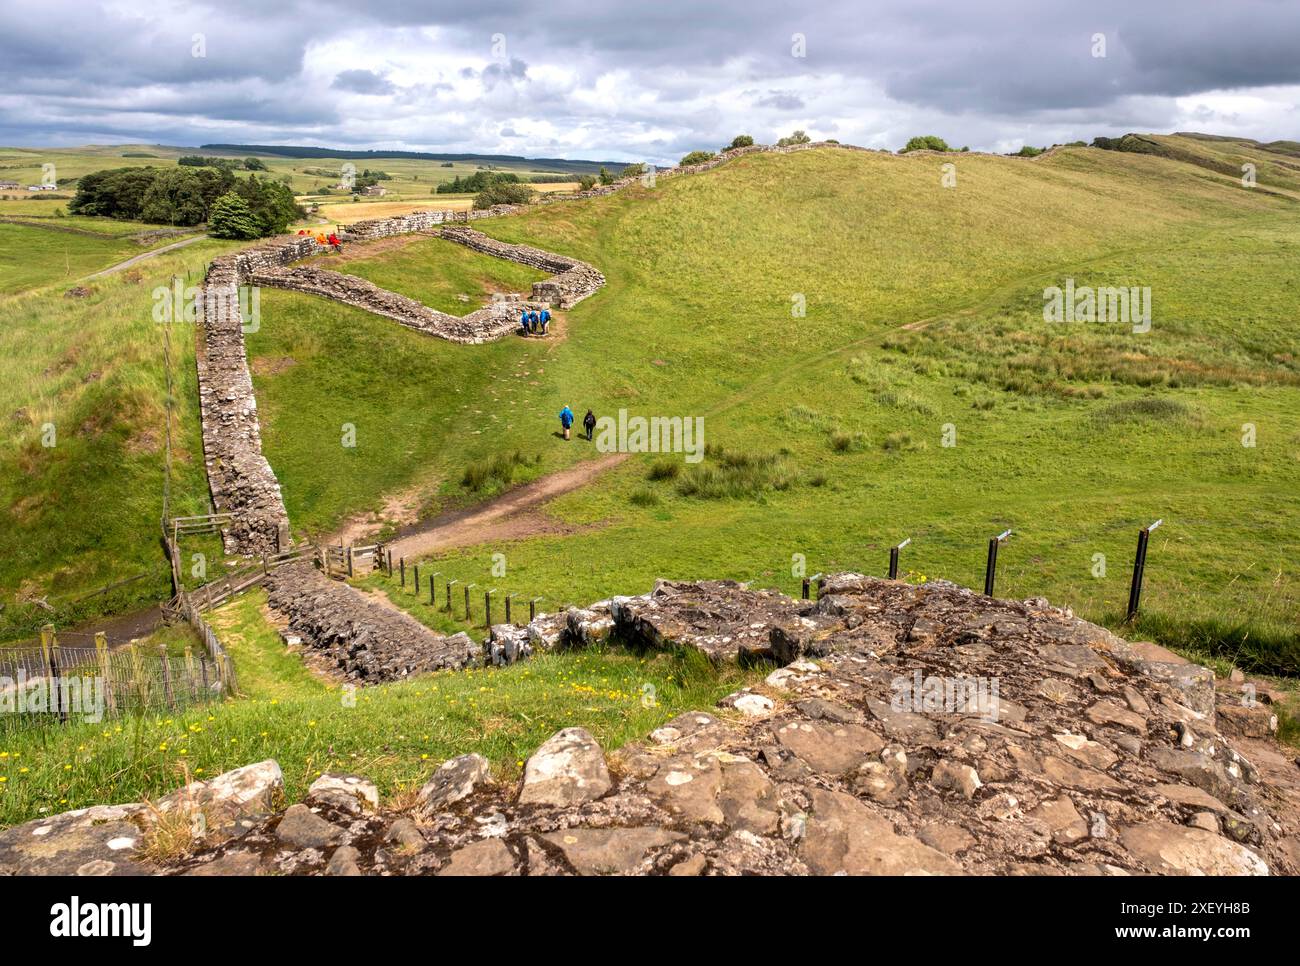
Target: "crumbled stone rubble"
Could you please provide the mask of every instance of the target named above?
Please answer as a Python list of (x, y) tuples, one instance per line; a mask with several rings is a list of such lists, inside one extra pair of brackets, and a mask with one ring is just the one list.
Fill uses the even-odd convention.
[(265, 580), (270, 608), (288, 621), (289, 630), (347, 679), (362, 684), (389, 682), (432, 671), (464, 668), (482, 663), (484, 649), (464, 633), (449, 636), (438, 634), (399, 610), (383, 604), (345, 584), (329, 579), (309, 563), (296, 563), (274, 570)]
[(653, 592), (529, 627), (530, 639), (554, 648), (580, 645), (570, 628), (611, 629), (634, 646), (697, 648), (715, 661), (772, 661), (764, 684), (729, 695), (716, 710), (684, 712), (610, 758), (583, 728), (564, 728), (530, 756), (517, 783), (501, 784), (478, 754), (455, 758), (438, 768), (406, 811), (384, 810), (373, 785), (360, 776), (324, 775), (302, 803), (265, 817), (262, 789), (279, 770), (262, 762), (246, 808), (227, 805), (217, 840), (200, 842), (194, 854), (158, 867), (138, 856), (140, 806), (76, 812), (0, 832), (0, 867), (9, 871), (150, 871), (167, 874), (485, 875), (552, 874), (1296, 874), (1300, 869), (1300, 773), (1275, 742), (1267, 688), (1223, 681), (1153, 645), (1127, 642), (1042, 600), (1002, 602), (941, 582), (918, 586), (849, 574), (830, 577), (818, 601), (799, 601), (730, 582), (659, 582)]

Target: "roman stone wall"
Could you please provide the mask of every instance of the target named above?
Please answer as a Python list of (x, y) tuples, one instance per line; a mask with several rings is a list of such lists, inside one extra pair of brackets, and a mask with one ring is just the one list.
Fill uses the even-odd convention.
[[(1149, 643), (1132, 643), (1041, 600), (996, 600), (939, 580), (920, 586), (851, 574), (827, 576), (818, 601), (798, 600), (731, 581), (658, 582), (652, 592), (592, 606), (590, 627), (611, 623), (618, 639), (637, 648), (697, 649), (717, 664), (767, 665), (768, 676), (708, 707), (685, 710), (617, 751), (614, 762), (580, 720), (556, 732), (526, 759), (517, 778), (474, 752), (434, 765), (414, 801), (384, 802), (377, 784), (360, 775), (326, 773), (287, 810), (275, 801), (283, 779), (275, 762), (263, 761), (166, 797), (152, 810), (143, 803), (75, 810), (0, 832), (0, 873), (412, 875), (668, 874), (673, 875), (1293, 875), (1300, 871), (1300, 782), (1290, 752), (1274, 740), (1278, 719), (1267, 684), (1232, 681)], [(390, 629), (389, 616), (359, 611), (359, 593), (309, 571), (276, 571), (272, 596), (359, 680), (419, 671), (430, 632), (422, 627)], [(136, 824), (189, 798), (206, 815), (190, 848), (170, 859), (151, 858)]]

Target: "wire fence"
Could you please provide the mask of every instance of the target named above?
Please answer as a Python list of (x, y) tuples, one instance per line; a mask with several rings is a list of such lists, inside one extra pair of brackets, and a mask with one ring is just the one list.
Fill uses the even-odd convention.
[(93, 723), (121, 715), (151, 712), (178, 712), (190, 707), (221, 700), (234, 681), (229, 658), (214, 639), (203, 641), (209, 653), (196, 654), (188, 646), (182, 654), (169, 653), (164, 646), (154, 652), (136, 643), (110, 650), (101, 634), (93, 647), (61, 646), (51, 628), (44, 629), (40, 647), (0, 648), (0, 730), (83, 722)]

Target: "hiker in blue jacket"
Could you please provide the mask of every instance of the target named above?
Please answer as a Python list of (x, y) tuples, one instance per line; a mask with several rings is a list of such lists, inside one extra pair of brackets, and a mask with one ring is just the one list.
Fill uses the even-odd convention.
[(528, 314), (525, 308), (521, 313), (519, 321), (522, 335), (528, 335)]
[(529, 312), (528, 318), (530, 331), (536, 333), (538, 330), (538, 315), (535, 309)]
[(548, 309), (543, 308), (539, 316), (539, 321), (542, 335), (546, 335), (551, 316)]
[(560, 412), (560, 419), (563, 430), (563, 436), (565, 440), (570, 440), (570, 430), (574, 420), (574, 414), (566, 404)]

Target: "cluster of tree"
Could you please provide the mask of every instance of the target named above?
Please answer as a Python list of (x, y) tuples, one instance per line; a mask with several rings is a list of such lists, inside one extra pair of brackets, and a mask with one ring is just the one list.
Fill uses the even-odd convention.
[(906, 153), (918, 150), (928, 150), (942, 152), (969, 152), (969, 147), (964, 145), (961, 149), (950, 147), (943, 138), (933, 135), (911, 137), (900, 153)]
[(238, 179), (227, 168), (164, 168), (145, 167), (102, 170), (82, 176), (75, 196), (68, 207), (71, 213), (183, 226), (213, 223), (218, 201), (232, 195), (242, 202), (249, 215), (252, 234), (226, 234), (218, 237), (250, 238), (283, 232), (290, 222), (304, 215), (287, 185), (252, 175), (246, 179)]
[(463, 177), (457, 176), (450, 181), (439, 184), (436, 189), (437, 193), (476, 193), (484, 191), (491, 185), (500, 183), (509, 184), (517, 184), (520, 180), (517, 175), (504, 172), (491, 172), (482, 170)]
[(255, 157), (248, 157), (241, 160), (211, 156), (192, 155), (179, 157), (177, 164), (187, 167), (209, 167), (232, 171), (237, 170), (262, 171), (269, 170), (263, 161)]
[(364, 188), (376, 185), (381, 181), (392, 180), (391, 175), (381, 170), (372, 170), (367, 168), (355, 177), (352, 188), (353, 191), (359, 191)]
[(811, 143), (811, 138), (802, 130), (797, 130), (789, 136), (781, 138), (777, 142), (777, 146), (783, 147), (793, 145)]
[(520, 183), (516, 177), (510, 175), (511, 179), (492, 180), (475, 195), (473, 205), (474, 209), (486, 209), (499, 204), (526, 204), (532, 201), (534, 190), (526, 184)]

